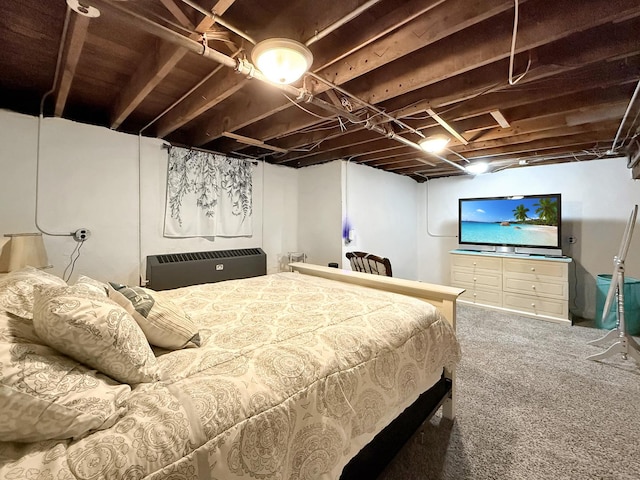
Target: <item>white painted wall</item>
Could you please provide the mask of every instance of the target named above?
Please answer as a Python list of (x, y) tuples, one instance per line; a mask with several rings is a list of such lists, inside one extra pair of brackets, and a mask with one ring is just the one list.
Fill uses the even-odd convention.
[[(38, 224), (48, 233), (70, 233), (83, 226), (91, 230), (91, 238), (83, 244), (72, 282), (79, 272), (98, 279), (137, 284), (139, 258), (150, 254), (234, 248), (262, 247), (267, 254), (269, 272), (279, 270), (278, 257), (284, 252), (297, 249), (297, 170), (261, 164), (254, 169), (254, 234), (250, 238), (180, 239), (164, 238), (162, 234), (164, 213), (167, 160), (167, 151), (161, 148), (161, 141), (134, 136), (60, 119), (48, 118), (42, 122), (40, 148), (40, 182), (38, 206)], [(0, 110), (0, 233), (35, 232), (35, 191), (38, 118)], [(70, 236), (44, 236), (53, 273), (62, 275), (77, 244)], [(138, 196), (139, 185), (143, 196)]]
[[(613, 256), (617, 254), (622, 234), (634, 204), (640, 204), (640, 187), (627, 168), (625, 158), (602, 160), (520, 168), (474, 177), (455, 177), (432, 180), (421, 185), (421, 224), (419, 236), (420, 279), (428, 282), (449, 284), (449, 268), (448, 251), (457, 247), (457, 198), (525, 194), (562, 193), (563, 252), (574, 259), (570, 309), (577, 315), (593, 319), (595, 311), (596, 275), (609, 274), (613, 271)], [(626, 275), (640, 279), (640, 232), (636, 230), (626, 263)], [(566, 238), (572, 235), (577, 238), (577, 244), (569, 245)]]
[[(83, 245), (74, 276), (81, 273), (103, 280), (137, 283), (139, 259), (149, 254), (261, 246), (267, 253), (269, 273), (282, 269), (282, 258), (290, 251), (305, 251), (309, 262), (325, 265), (330, 262), (345, 264), (342, 236), (342, 220), (345, 206), (356, 231), (356, 242), (347, 248), (371, 251), (392, 259), (395, 276), (445, 284), (449, 282), (448, 251), (457, 247), (457, 198), (519, 194), (561, 193), (563, 197), (563, 238), (573, 235), (579, 239), (575, 245), (564, 244), (564, 253), (575, 259), (571, 310), (576, 314), (591, 319), (595, 312), (596, 275), (612, 271), (612, 258), (617, 252), (623, 230), (633, 205), (640, 203), (640, 189), (630, 175), (625, 158), (513, 169), (483, 176), (442, 178), (419, 184), (407, 178), (363, 166), (336, 162), (297, 170), (279, 166), (259, 164), (254, 171), (254, 234), (251, 238), (171, 239), (162, 237), (167, 155), (159, 140), (138, 137), (65, 120), (48, 118), (42, 123), (38, 217), (40, 227), (50, 233), (69, 233), (81, 227), (89, 228), (93, 236)], [(0, 110), (0, 233), (35, 232), (37, 118)], [(62, 274), (77, 243), (69, 236), (44, 236), (54, 274)], [(626, 264), (626, 275), (640, 279), (640, 232), (636, 231)]]
[(300, 252), (306, 253), (308, 262), (325, 266), (331, 262), (340, 262), (342, 252), (341, 248), (342, 184), (342, 163), (337, 161), (304, 168), (298, 170), (298, 247)]
[(354, 241), (343, 246), (341, 260), (345, 268), (349, 268), (344, 254), (349, 251), (363, 251), (391, 259), (393, 277), (418, 280), (418, 264), (416, 260), (418, 233), (418, 209), (421, 191), (418, 183), (409, 178), (363, 165), (344, 162), (344, 183), (345, 215), (355, 232)]

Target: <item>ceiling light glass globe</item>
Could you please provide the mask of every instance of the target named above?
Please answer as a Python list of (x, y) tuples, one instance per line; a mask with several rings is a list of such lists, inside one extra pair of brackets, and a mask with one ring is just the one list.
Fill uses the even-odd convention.
[(443, 135), (434, 135), (430, 136), (419, 142), (419, 144), (424, 151), (431, 153), (439, 153), (443, 151), (450, 140), (449, 138)]
[(252, 51), (252, 58), (256, 66), (270, 81), (280, 84), (289, 84), (294, 82), (300, 78), (308, 69), (311, 65), (313, 58), (311, 52), (303, 45), (292, 40), (275, 38), (265, 40), (257, 44)]

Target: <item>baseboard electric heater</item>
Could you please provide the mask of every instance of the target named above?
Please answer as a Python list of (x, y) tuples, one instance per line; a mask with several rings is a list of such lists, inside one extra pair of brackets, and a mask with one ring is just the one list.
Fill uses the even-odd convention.
[(147, 287), (154, 290), (164, 290), (199, 284), (208, 283), (266, 275), (266, 253), (260, 248), (242, 249), (154, 255), (147, 257), (147, 265), (146, 269)]

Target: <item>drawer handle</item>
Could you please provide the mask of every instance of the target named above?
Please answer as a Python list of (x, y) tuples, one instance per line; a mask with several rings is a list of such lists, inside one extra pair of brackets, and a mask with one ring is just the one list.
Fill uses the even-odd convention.
[(478, 295), (474, 293), (473, 296), (474, 297), (476, 297)]
[(531, 288), (534, 290), (536, 289), (536, 286), (534, 285), (533, 284)]
[(474, 277), (473, 280), (474, 282), (477, 281), (477, 278)]
[(535, 271), (535, 267), (531, 267), (531, 271), (534, 272)]
[(473, 265), (475, 266), (478, 264), (475, 262), (473, 262)]
[(535, 303), (532, 303), (531, 306), (535, 308)]

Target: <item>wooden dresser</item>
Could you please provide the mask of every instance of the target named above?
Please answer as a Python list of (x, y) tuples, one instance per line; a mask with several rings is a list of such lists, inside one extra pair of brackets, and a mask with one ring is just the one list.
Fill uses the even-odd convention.
[(451, 286), (467, 289), (458, 300), (460, 301), (515, 312), (522, 315), (560, 323), (571, 323), (569, 308), (569, 266), (572, 260), (568, 257), (552, 258), (541, 256), (526, 256), (515, 254), (506, 254), (490, 252), (476, 252), (461, 250), (454, 250), (450, 252), (451, 266)]

